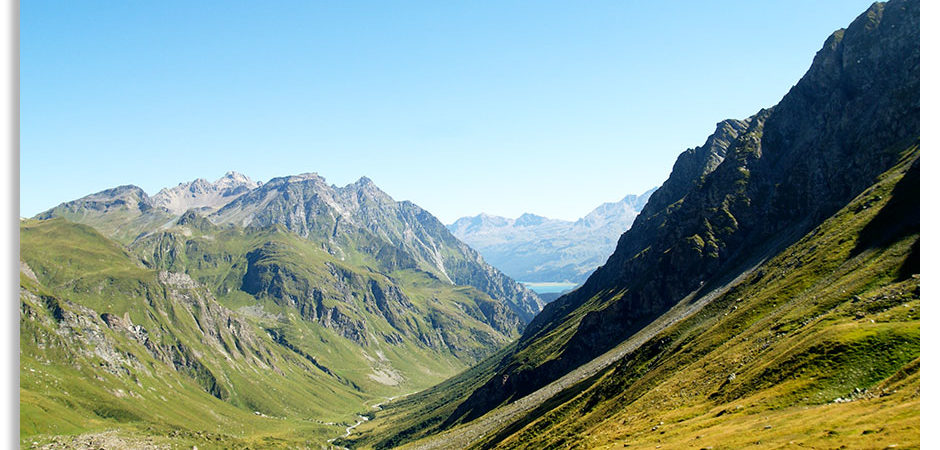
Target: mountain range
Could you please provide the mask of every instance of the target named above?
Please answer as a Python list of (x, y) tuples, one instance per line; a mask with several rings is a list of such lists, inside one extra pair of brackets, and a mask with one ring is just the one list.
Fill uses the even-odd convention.
[[(23, 437), (54, 436), (117, 426), (139, 432), (142, 426), (160, 436), (182, 429), (185, 441), (209, 433), (234, 445), (254, 445), (289, 428), (321, 442), (338, 433), (363, 403), (418, 390), (446, 378), (508, 344), (544, 305), (536, 295), (489, 265), (428, 212), (410, 202), (395, 201), (366, 178), (342, 187), (328, 185), (322, 177), (310, 173), (257, 182), (231, 171), (213, 184), (199, 178), (150, 196), (137, 186), (121, 186), (64, 203), (21, 223), (21, 418)], [(272, 431), (261, 417), (282, 420)]]
[(920, 155), (919, 2), (912, 0), (875, 3), (848, 26), (830, 35), (802, 79), (775, 105), (744, 119), (721, 121), (703, 146), (680, 154), (669, 177), (618, 242), (615, 252), (581, 287), (551, 303), (528, 324), (520, 339), (463, 373), (431, 389), (386, 405), (342, 443), (354, 447), (479, 448), (735, 448), (767, 446), (875, 448), (919, 446), (920, 315), (919, 216)]
[(621, 234), (628, 229), (655, 189), (639, 195), (628, 195), (618, 202), (604, 203), (576, 221), (552, 219), (527, 213), (515, 219), (483, 214), (458, 219), (447, 227), (455, 236), (481, 253), (487, 261), (514, 279), (529, 282), (562, 282), (580, 284), (612, 253)]
[[(395, 448), (746, 448), (750, 447), (917, 448), (920, 433), (920, 10), (917, 0), (874, 3), (848, 26), (828, 36), (806, 73), (777, 104), (747, 117), (720, 121), (701, 146), (679, 153), (668, 179), (653, 192), (602, 265), (577, 289), (548, 304), (492, 266), (429, 213), (411, 202), (394, 200), (366, 178), (340, 188), (311, 173), (275, 178), (261, 185), (233, 172), (213, 183), (199, 179), (150, 196), (137, 186), (121, 186), (65, 203), (20, 223), (20, 442), (23, 447)], [(550, 220), (526, 214), (515, 220), (494, 220), (493, 229), (550, 227)], [(457, 228), (485, 229), (486, 216)]]

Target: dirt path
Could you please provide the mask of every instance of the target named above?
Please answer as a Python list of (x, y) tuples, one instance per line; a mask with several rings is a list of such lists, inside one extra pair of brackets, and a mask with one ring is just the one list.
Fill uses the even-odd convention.
[[(344, 450), (349, 450), (348, 448), (334, 445), (333, 443), (338, 439), (349, 437), (354, 429), (369, 420), (369, 418), (358, 414), (357, 421), (354, 425), (347, 427), (344, 435), (332, 438), (326, 441), (330, 449), (336, 448)], [(370, 406), (374, 410), (378, 410), (382, 409), (382, 406), (396, 399), (406, 395), (410, 395), (418, 391), (391, 397), (386, 397), (386, 400), (385, 400)]]

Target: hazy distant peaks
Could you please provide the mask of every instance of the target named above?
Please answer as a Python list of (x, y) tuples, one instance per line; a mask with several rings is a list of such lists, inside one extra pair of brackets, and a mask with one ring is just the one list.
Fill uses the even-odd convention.
[(453, 230), (460, 230), (458, 236), (470, 232), (478, 232), (492, 228), (504, 228), (508, 227), (517, 229), (535, 227), (548, 226), (555, 227), (560, 225), (593, 228), (614, 224), (618, 227), (628, 226), (633, 217), (638, 214), (656, 188), (639, 195), (628, 195), (619, 201), (602, 204), (577, 221), (554, 219), (527, 212), (514, 219), (485, 213), (481, 213), (475, 216), (461, 217), (447, 227)]
[(631, 226), (633, 220), (642, 209), (655, 188), (640, 195), (629, 195), (617, 202), (604, 203), (576, 221), (553, 219), (526, 212), (515, 219), (481, 213), (472, 217), (462, 217), (448, 227), (454, 235), (482, 253), (487, 261), (517, 280), (534, 281), (559, 281), (582, 282), (612, 252), (620, 235)]
[(151, 198), (154, 205), (165, 208), (175, 214), (181, 214), (190, 209), (196, 209), (210, 211), (216, 210), (230, 201), (258, 187), (260, 183), (252, 181), (249, 177), (234, 171), (229, 171), (221, 178), (212, 183), (202, 178), (198, 178), (192, 181), (179, 184), (172, 188), (164, 188)]
[(517, 226), (530, 226), (539, 225), (551, 220), (548, 218), (529, 213), (524, 213), (517, 218), (514, 223)]

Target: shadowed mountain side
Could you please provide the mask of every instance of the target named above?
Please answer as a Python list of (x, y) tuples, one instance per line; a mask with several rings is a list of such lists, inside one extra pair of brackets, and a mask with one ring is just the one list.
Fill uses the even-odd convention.
[[(889, 3), (875, 3), (844, 30), (838, 30), (827, 39), (805, 75), (774, 108), (762, 110), (744, 121), (723, 121), (703, 146), (680, 155), (670, 176), (619, 241), (615, 253), (579, 289), (552, 302), (530, 323), (520, 340), (497, 362), (489, 362), (482, 378), (462, 382), (470, 391), (439, 393), (452, 399), (464, 399), (455, 407), (435, 408), (424, 424), (411, 424), (399, 437), (458, 428), (502, 406), (511, 405), (624, 342), (679, 304), (708, 304), (718, 292), (793, 245), (872, 185), (889, 169), (903, 161), (910, 164), (919, 139), (919, 5), (916, 1), (896, 0)], [(886, 238), (916, 253), (917, 245), (910, 246), (899, 232)], [(907, 182), (901, 184), (898, 203), (912, 205)]]

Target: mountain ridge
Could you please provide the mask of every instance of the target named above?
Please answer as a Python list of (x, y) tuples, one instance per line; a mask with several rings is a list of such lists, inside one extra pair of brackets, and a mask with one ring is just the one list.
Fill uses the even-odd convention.
[(629, 227), (655, 189), (651, 189), (640, 195), (629, 194), (619, 201), (603, 203), (575, 221), (552, 219), (525, 212), (515, 219), (481, 213), (476, 216), (459, 218), (447, 227), (453, 234), (482, 253), (487, 260), (517, 280), (529, 282), (583, 282), (591, 272), (602, 264), (613, 250), (619, 235)]
[(175, 214), (182, 214), (191, 209), (195, 209), (206, 212), (211, 212), (223, 206), (235, 198), (261, 185), (263, 183), (253, 181), (248, 177), (235, 171), (229, 171), (221, 178), (211, 183), (202, 178), (198, 178), (192, 181), (179, 184), (172, 188), (164, 188), (150, 198), (154, 206), (163, 207)]
[[(543, 305), (537, 296), (487, 264), (480, 255), (452, 236), (434, 216), (409, 201), (396, 201), (365, 177), (342, 188), (330, 185), (316, 173), (282, 176), (256, 187), (247, 178), (230, 173), (214, 184), (198, 179), (150, 196), (137, 186), (122, 186), (71, 201), (21, 222), (21, 307), (21, 348), (30, 368), (76, 385), (68, 395), (56, 395), (44, 377), (24, 387), (26, 435), (100, 429), (117, 417), (134, 426), (169, 427), (192, 433), (217, 432), (210, 420), (186, 420), (185, 415), (218, 407), (232, 418), (224, 423), (253, 422), (252, 415), (281, 417), (278, 427), (293, 426), (325, 438), (362, 403), (411, 392), (438, 382), (510, 343)], [(145, 395), (134, 388), (135, 378), (150, 387), (161, 378), (144, 377), (135, 361), (161, 367), (148, 372), (182, 384), (192, 399), (180, 402), (176, 397)], [(232, 445), (260, 446), (236, 431), (214, 435)], [(46, 350), (52, 336), (67, 329), (70, 340), (60, 341), (54, 359)], [(107, 394), (87, 384), (100, 377), (104, 386), (125, 397), (100, 401)], [(102, 370), (88, 349), (96, 343), (106, 344)], [(226, 365), (233, 352), (247, 352), (247, 359), (261, 363)], [(161, 404), (170, 397), (187, 408), (173, 414)], [(252, 436), (271, 436), (262, 424), (252, 424)], [(289, 442), (303, 443), (299, 436), (279, 428)], [(200, 341), (200, 333), (219, 333), (220, 339)], [(81, 371), (69, 370), (68, 361), (81, 361)], [(266, 378), (283, 388), (263, 389)], [(227, 326), (248, 334), (226, 335)], [(217, 208), (219, 198), (228, 202)]]
[[(714, 300), (707, 294), (747, 275), (750, 269), (812, 237), (814, 230), (861, 195), (871, 191), (896, 166), (903, 172), (919, 166), (919, 2), (895, 0), (874, 4), (846, 28), (832, 33), (815, 57), (808, 71), (775, 107), (763, 109), (745, 120), (721, 121), (703, 146), (686, 151), (678, 157), (669, 178), (654, 195), (630, 228), (620, 238), (613, 254), (580, 288), (548, 304), (499, 360), (489, 360), (471, 375), (447, 384), (466, 388), (430, 390), (425, 398), (447, 397), (448, 403), (422, 406), (420, 398), (413, 402), (429, 416), (422, 425), (403, 421), (404, 427), (386, 434), (386, 443), (478, 424), (493, 424), (484, 418), (498, 408), (509, 407), (635, 335), (681, 303)], [(893, 252), (916, 252), (917, 242), (904, 235), (892, 237)], [(891, 284), (890, 273), (902, 270), (889, 264), (876, 282), (875, 287)], [(885, 196), (872, 195), (846, 214), (851, 217)], [(646, 341), (648, 354), (661, 355), (667, 341)], [(843, 293), (826, 292), (828, 303), (847, 301)], [(578, 394), (575, 390), (553, 403), (543, 414)], [(916, 280), (907, 282), (903, 290), (916, 299)], [(897, 201), (907, 202), (916, 191), (897, 192)], [(855, 254), (839, 249), (850, 267)], [(759, 281), (767, 268), (746, 279)], [(604, 391), (596, 401), (601, 401), (617, 391)], [(900, 362), (907, 363), (911, 353), (906, 349)], [(777, 279), (789, 270), (776, 267)], [(644, 363), (652, 371), (658, 359)], [(850, 234), (837, 244), (856, 239)], [(900, 264), (906, 258), (894, 258), (892, 264)], [(864, 282), (856, 295), (866, 293)], [(804, 256), (813, 262), (822, 256)], [(768, 286), (776, 290), (782, 280)]]

